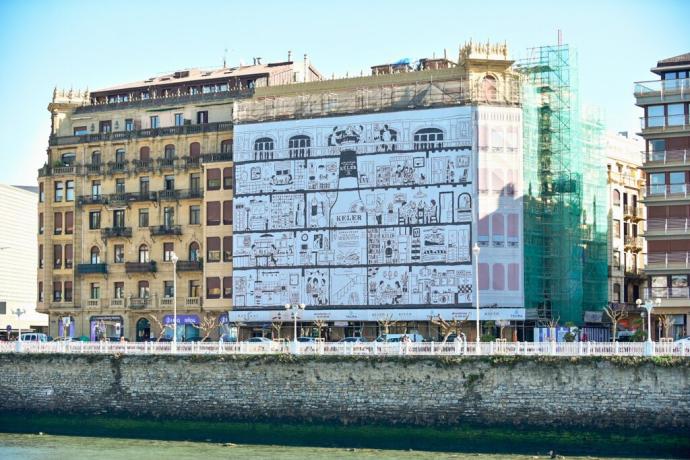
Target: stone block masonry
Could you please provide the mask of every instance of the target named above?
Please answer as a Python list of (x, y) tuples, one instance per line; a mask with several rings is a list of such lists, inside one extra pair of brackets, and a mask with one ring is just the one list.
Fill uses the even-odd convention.
[(0, 411), (33, 414), (48, 413), (58, 415), (113, 415), (151, 418), (234, 421), (289, 422), (431, 426), (481, 425), (595, 429), (608, 428), (680, 431), (690, 428), (690, 358), (641, 358), (469, 357), (461, 358), (385, 357), (201, 356), (145, 356), (2, 354), (0, 358)]

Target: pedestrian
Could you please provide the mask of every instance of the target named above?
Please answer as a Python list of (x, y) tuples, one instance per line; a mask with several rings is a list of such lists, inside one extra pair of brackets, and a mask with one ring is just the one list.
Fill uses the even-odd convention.
[(588, 340), (588, 336), (586, 332), (584, 330), (581, 337), (581, 339), (583, 342), (587, 342)]

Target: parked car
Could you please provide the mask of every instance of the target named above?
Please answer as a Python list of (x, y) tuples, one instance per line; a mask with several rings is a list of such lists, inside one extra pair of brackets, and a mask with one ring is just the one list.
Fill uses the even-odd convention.
[(26, 333), (21, 335), (21, 341), (40, 342), (47, 342), (48, 338), (47, 334), (41, 333)]
[(298, 342), (305, 343), (315, 343), (319, 341), (317, 338), (304, 336), (302, 337), (298, 337), (297, 340)]
[(690, 336), (683, 338), (674, 341), (674, 344), (681, 345), (690, 346)]
[(339, 343), (364, 343), (369, 341), (365, 337), (361, 337), (347, 337), (340, 340)]
[(245, 341), (245, 342), (252, 343), (272, 343), (274, 342), (270, 339), (265, 337), (253, 337), (246, 340)]
[(390, 343), (395, 342), (399, 342), (403, 341), (403, 337), (407, 336), (410, 342), (423, 342), (424, 338), (421, 334), (413, 333), (407, 334), (383, 334), (376, 338), (376, 342), (385, 342)]

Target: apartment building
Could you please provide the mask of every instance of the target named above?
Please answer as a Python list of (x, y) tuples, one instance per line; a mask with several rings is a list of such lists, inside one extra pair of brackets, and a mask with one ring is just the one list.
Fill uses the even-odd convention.
[(643, 201), (647, 211), (647, 228), (645, 235), (647, 246), (647, 260), (645, 268), (649, 288), (644, 296), (655, 301), (654, 314), (673, 315), (673, 333), (676, 337), (687, 333), (690, 310), (690, 298), (688, 284), (690, 273), (690, 232), (688, 226), (690, 215), (690, 132), (689, 114), (690, 90), (690, 52), (661, 60), (651, 70), (656, 76), (656, 80), (636, 82), (634, 92), (636, 103), (644, 112), (641, 122), (641, 134), (645, 143), (645, 155), (643, 167), (646, 177), (646, 193)]
[(609, 304), (616, 308), (638, 309), (634, 302), (643, 295), (645, 241), (643, 236), (645, 214), (642, 202), (645, 182), (642, 170), (644, 144), (640, 138), (628, 136), (627, 132), (606, 134), (606, 155), (610, 209), (609, 254)]
[(0, 337), (7, 338), (7, 326), (13, 331), (33, 329), (42, 332), (47, 328), (48, 316), (36, 312), (35, 277), (37, 266), (37, 259), (26, 255), (35, 253), (36, 243), (35, 234), (26, 230), (35, 228), (37, 224), (36, 205), (38, 201), (38, 188), (34, 186), (15, 186), (0, 184), (0, 215), (4, 216), (0, 221), (0, 325), (2, 329)]
[(179, 339), (191, 340), (200, 335), (200, 326), (206, 314), (223, 323), (232, 305), (232, 114), (234, 101), (251, 96), (259, 88), (321, 79), (306, 57), (303, 62), (262, 63), (256, 58), (253, 65), (209, 70), (189, 69), (91, 92), (55, 91), (48, 109), (51, 114), (51, 132), (46, 163), (39, 171), (38, 240), (38, 310), (50, 315), (50, 335), (57, 336), (139, 340), (162, 336), (171, 337), (173, 311), (176, 307)]

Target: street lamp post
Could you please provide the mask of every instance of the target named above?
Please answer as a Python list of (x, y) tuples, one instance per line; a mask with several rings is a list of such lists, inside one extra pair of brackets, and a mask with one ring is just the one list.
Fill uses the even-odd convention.
[[(651, 335), (652, 331), (651, 318), (651, 312), (654, 306), (654, 302), (648, 299), (643, 303), (641, 299), (637, 299), (636, 302), (638, 308), (642, 306), (647, 312), (647, 336), (645, 354), (650, 355), (652, 354), (653, 346)], [(656, 302), (657, 306), (662, 302), (657, 297)]]
[(475, 261), (475, 290), (476, 312), (476, 338), (477, 348), (479, 347), (480, 339), (480, 309), (479, 286), (479, 277), (478, 268), (479, 262), (480, 248), (476, 242), (472, 249)]
[(304, 310), (307, 306), (304, 304), (285, 304), (285, 310), (290, 312), (293, 322), (294, 329), (293, 330), (293, 349), (296, 354), (297, 351), (297, 320), (299, 311)]
[[(18, 326), (18, 341), (21, 341), (21, 328), (20, 317), (27, 311), (24, 309), (18, 308), (16, 309), (11, 311), (11, 313), (17, 316)], [(8, 339), (9, 341), (9, 337), (8, 335)]]
[(176, 306), (177, 302), (176, 291), (176, 266), (179, 259), (175, 252), (172, 252), (170, 258), (173, 265), (173, 334), (172, 351), (176, 351), (177, 339), (177, 310)]

